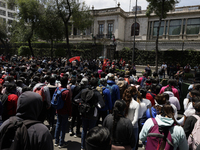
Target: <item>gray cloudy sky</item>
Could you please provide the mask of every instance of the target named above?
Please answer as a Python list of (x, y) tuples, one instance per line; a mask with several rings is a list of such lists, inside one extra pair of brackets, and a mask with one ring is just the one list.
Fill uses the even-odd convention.
[[(122, 9), (126, 11), (129, 11), (130, 1), (130, 0), (82, 0), (78, 0), (81, 2), (85, 1), (87, 5), (91, 6), (90, 7), (94, 6), (95, 9), (100, 9), (114, 7), (118, 5), (116, 5), (116, 1), (117, 1), (117, 3), (120, 2), (121, 6)], [(200, 5), (200, 0), (181, 0), (179, 4), (176, 6), (180, 7), (185, 6)], [(147, 0), (138, 0), (138, 5), (141, 6), (142, 6), (142, 10), (145, 10), (148, 4), (146, 1)], [(131, 2), (131, 6), (135, 5), (135, 1), (137, 0), (131, 0)]]

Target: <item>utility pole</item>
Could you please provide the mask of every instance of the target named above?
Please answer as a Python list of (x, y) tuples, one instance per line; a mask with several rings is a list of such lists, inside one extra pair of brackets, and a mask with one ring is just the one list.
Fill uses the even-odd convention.
[(136, 1), (136, 5), (135, 12), (135, 16), (134, 29), (134, 41), (133, 46), (132, 59), (132, 66), (134, 63), (134, 59), (135, 45), (135, 35), (136, 31), (135, 33), (136, 27), (136, 23), (137, 9), (137, 0)]

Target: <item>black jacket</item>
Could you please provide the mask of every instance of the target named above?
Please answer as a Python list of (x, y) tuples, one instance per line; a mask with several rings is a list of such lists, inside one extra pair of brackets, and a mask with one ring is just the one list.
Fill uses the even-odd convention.
[[(42, 106), (43, 104), (41, 96), (39, 94), (32, 92), (28, 91), (23, 93), (22, 93), (18, 100), (17, 105), (17, 113), (16, 115), (19, 120), (37, 120), (38, 117), (42, 109)], [(31, 150), (53, 150), (53, 140), (51, 135), (48, 129), (45, 125), (41, 123), (38, 123), (33, 125), (28, 128), (28, 132), (30, 143)], [(0, 132), (5, 125), (9, 123), (9, 119), (8, 118), (0, 127)]]
[[(135, 139), (134, 137), (134, 133), (132, 124), (130, 120), (124, 117), (121, 117), (119, 121), (117, 123), (116, 129), (114, 134), (115, 134), (116, 139), (114, 142), (113, 137), (112, 140), (112, 144), (116, 146), (126, 146), (130, 145), (133, 148), (136, 143), (134, 143)], [(109, 114), (105, 119), (103, 123), (103, 126), (108, 128), (110, 132), (112, 137), (113, 122), (113, 115), (111, 114)]]

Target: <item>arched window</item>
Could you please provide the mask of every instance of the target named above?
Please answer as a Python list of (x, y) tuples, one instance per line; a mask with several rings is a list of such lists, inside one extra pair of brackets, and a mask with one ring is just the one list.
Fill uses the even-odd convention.
[(139, 35), (140, 25), (136, 22), (137, 23), (133, 23), (131, 29), (131, 36), (134, 36), (134, 24), (135, 26), (135, 35), (138, 36)]

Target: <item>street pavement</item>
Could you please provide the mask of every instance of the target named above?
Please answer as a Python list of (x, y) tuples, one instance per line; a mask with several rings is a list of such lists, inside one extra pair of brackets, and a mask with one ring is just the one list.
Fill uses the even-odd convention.
[[(81, 150), (81, 137), (77, 137), (71, 136), (69, 135), (68, 130), (65, 136), (66, 147), (65, 145), (62, 149), (65, 150)], [(59, 148), (54, 146), (54, 150), (60, 150)], [(43, 123), (47, 126), (48, 126), (48, 122), (46, 121)], [(138, 150), (144, 150), (143, 148), (139, 147)], [(53, 145), (55, 142), (55, 140), (53, 136)], [(74, 130), (75, 132), (75, 127)], [(81, 130), (82, 132), (82, 127)]]

